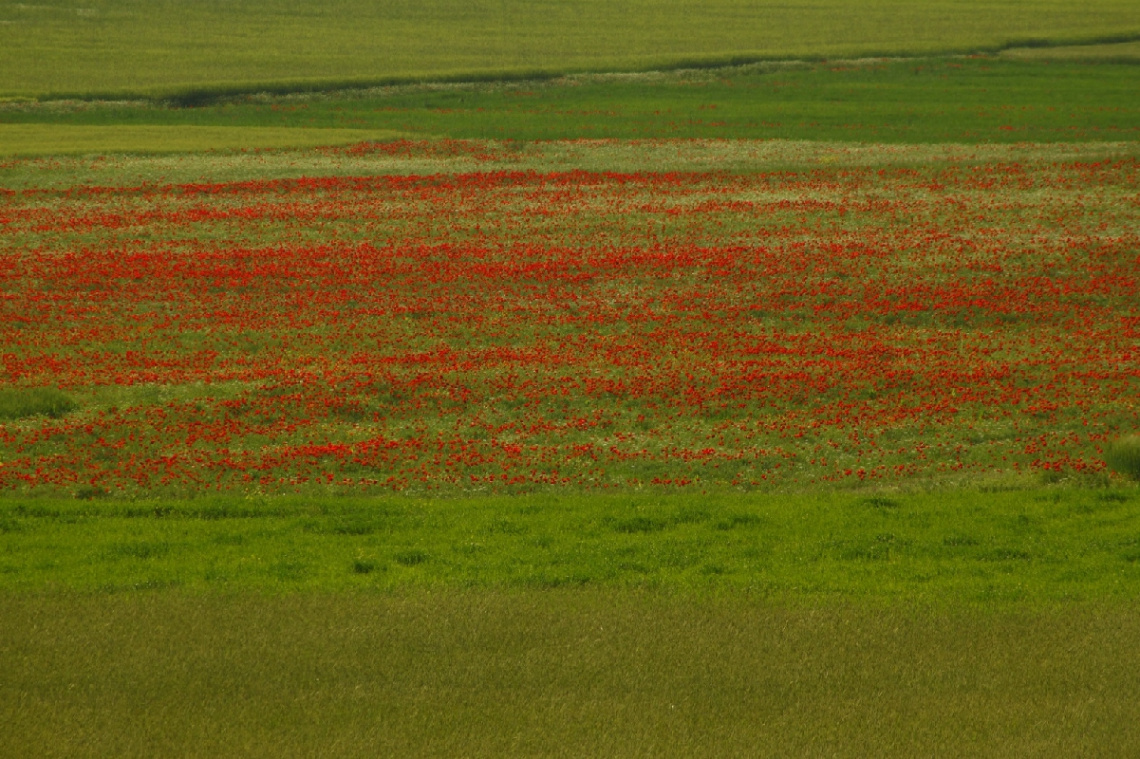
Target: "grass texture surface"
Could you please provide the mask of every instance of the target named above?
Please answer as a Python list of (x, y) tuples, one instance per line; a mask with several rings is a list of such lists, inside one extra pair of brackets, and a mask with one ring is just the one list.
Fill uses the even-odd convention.
[(1136, 489), (1076, 490), (1049, 488), (1024, 491), (883, 495), (750, 496), (732, 495), (523, 496), (475, 499), (206, 499), (180, 502), (8, 501), (0, 504), (0, 588), (10, 591), (120, 591), (173, 588), (195, 591), (394, 591), (405, 589), (636, 587), (696, 597), (738, 592), (785, 600), (842, 599), (884, 603), (1048, 603), (1066, 601), (1126, 601), (1140, 595), (1140, 522)]
[(188, 596), (167, 593), (114, 596), (0, 596), (0, 757), (294, 756), (503, 757), (972, 756), (976, 757), (1131, 756), (1140, 751), (1139, 616), (1135, 608), (1084, 607), (991, 613), (913, 609), (878, 610), (843, 606), (788, 609), (735, 600), (692, 602), (635, 593), (591, 592), (468, 593), (378, 597), (364, 595)]
[(381, 130), (175, 125), (79, 125), (54, 124), (0, 124), (0, 156), (136, 153), (150, 154), (294, 148), (358, 143), (364, 141), (399, 137), (399, 133)]
[(801, 0), (780, 4), (759, 4), (745, 0), (655, 0), (540, 2), (443, 0), (376, 3), (359, 0), (338, 0), (317, 4), (287, 0), (236, 3), (214, 0), (193, 3), (134, 0), (48, 0), (35, 4), (5, 3), (0, 9), (0, 96), (248, 90), (268, 85), (297, 87), (395, 79), (518, 75), (530, 71), (648, 69), (687, 61), (708, 64), (760, 58), (828, 57), (970, 51), (1038, 40), (1068, 41), (1130, 37), (1140, 33), (1140, 14), (1132, 0), (1095, 0), (1079, 5), (1059, 0), (1014, 1), (952, 0)]
[(274, 147), (337, 144), (352, 139), (380, 139), (385, 132), (469, 139), (543, 140), (566, 139), (771, 139), (856, 142), (876, 144), (1074, 142), (1136, 140), (1140, 135), (1140, 66), (1068, 61), (1011, 60), (992, 57), (830, 63), (763, 64), (714, 70), (622, 75), (586, 75), (546, 81), (387, 87), (334, 93), (270, 97), (266, 95), (205, 101), (192, 108), (147, 101), (15, 103), (0, 107), (0, 154), (40, 154), (125, 150), (143, 152), (231, 147)]

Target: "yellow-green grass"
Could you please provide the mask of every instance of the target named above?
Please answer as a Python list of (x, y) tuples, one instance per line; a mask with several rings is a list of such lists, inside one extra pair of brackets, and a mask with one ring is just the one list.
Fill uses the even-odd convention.
[(1042, 604), (1066, 602), (1121, 602), (1140, 597), (1140, 495), (1135, 486), (1083, 489), (1020, 485), (1028, 489), (896, 494), (848, 492), (792, 495), (726, 493), (593, 495), (572, 493), (451, 499), (321, 497), (256, 499), (233, 497), (125, 502), (102, 499), (98, 488), (79, 488), (79, 500), (9, 499), (0, 502), (0, 591), (116, 592), (168, 588), (189, 592), (408, 592), (416, 589), (601, 587), (653, 589), (691, 597), (746, 593), (796, 602), (841, 599), (871, 603)]
[(764, 58), (827, 57), (988, 50), (1034, 41), (1070, 42), (1133, 38), (1140, 33), (1140, 13), (1134, 0), (1092, 0), (1078, 5), (1067, 0), (923, 0), (794, 0), (780, 4), (738, 0), (571, 0), (541, 3), (524, 0), (472, 3), (465, 0), (410, 2), (263, 0), (255, 4), (212, 0), (191, 3), (138, 0), (44, 0), (34, 4), (7, 3), (0, 7), (0, 95), (47, 96), (100, 93), (167, 94), (200, 90), (250, 90), (269, 85), (327, 88), (332, 83), (424, 78), (516, 76), (529, 71), (644, 69), (687, 63), (707, 64)]
[(119, 153), (149, 154), (293, 148), (359, 143), (363, 141), (393, 139), (399, 137), (401, 133), (383, 130), (258, 127), (131, 125), (99, 126), (55, 124), (0, 124), (0, 156), (81, 155)]
[(1140, 756), (1140, 609), (1130, 606), (1001, 611), (770, 606), (744, 598), (698, 601), (629, 592), (531, 591), (382, 595), (188, 596), (176, 594), (0, 596), (0, 756), (5, 757), (347, 757), (747, 757), (768, 756), (933, 757)]

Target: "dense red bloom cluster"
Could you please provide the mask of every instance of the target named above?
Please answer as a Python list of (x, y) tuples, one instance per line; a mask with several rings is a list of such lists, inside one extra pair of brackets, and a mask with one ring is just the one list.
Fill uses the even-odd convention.
[(61, 419), (27, 418), (0, 423), (0, 488), (14, 490), (95, 488), (127, 493), (149, 490), (497, 489), (668, 485), (790, 487), (842, 480), (983, 479), (1036, 469), (1064, 473), (1099, 470), (1104, 439), (1137, 423), (1140, 380), (1140, 165), (1125, 161), (1074, 164), (991, 164), (750, 174), (534, 172), (312, 178), (171, 186), (79, 187), (0, 194), (0, 383), (7, 387), (58, 385), (81, 404)]

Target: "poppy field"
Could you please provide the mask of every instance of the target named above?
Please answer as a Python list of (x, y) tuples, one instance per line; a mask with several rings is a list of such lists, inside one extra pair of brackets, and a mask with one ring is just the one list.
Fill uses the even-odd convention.
[(501, 493), (542, 490), (902, 488), (1108, 478), (1102, 454), (1107, 441), (1138, 426), (1138, 167), (1135, 157), (828, 167), (775, 171), (603, 171), (536, 165), (511, 170), (509, 144), (398, 141), (324, 150), (328, 160), (460, 158), (476, 170), (112, 186), (83, 184), (6, 192), (0, 199), (3, 253), (1, 323), (6, 393), (55, 387), (69, 405), (49, 414), (10, 412), (0, 436), (0, 486), (9, 493), (126, 497), (212, 493)]
[[(110, 0), (81, 8), (55, 1), (0, 10), (0, 164), (0, 725), (0, 756), (708, 756), (1137, 755), (1140, 497), (1140, 154), (1137, 149), (1135, 9), (1123, 0), (1072, 5), (797, 1), (784, 7), (718, 2), (422, 4), (340, 2), (318, 8), (286, 0), (153, 6)], [(837, 57), (954, 51), (930, 58)]]

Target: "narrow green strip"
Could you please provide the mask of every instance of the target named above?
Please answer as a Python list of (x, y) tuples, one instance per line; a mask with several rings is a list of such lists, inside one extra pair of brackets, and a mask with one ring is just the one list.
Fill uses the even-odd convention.
[(1140, 497), (1135, 488), (1092, 490), (1042, 488), (1022, 491), (879, 495), (848, 493), (808, 495), (711, 494), (705, 495), (541, 495), (463, 499), (290, 498), (131, 502), (29, 500), (0, 502), (0, 589), (36, 592), (51, 589), (111, 592), (173, 587), (193, 591), (324, 591), (470, 588), (636, 587), (699, 595), (741, 592), (796, 602), (818, 598), (883, 603), (1052, 603), (1071, 600), (1118, 601), (1140, 598)]
[(392, 130), (319, 128), (199, 126), (185, 125), (131, 125), (99, 126), (52, 124), (0, 124), (0, 156), (23, 156), (81, 154), (128, 153), (152, 154), (234, 150), (295, 148), (329, 145), (340, 145), (397, 138), (402, 134)]

